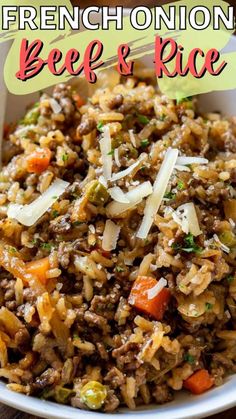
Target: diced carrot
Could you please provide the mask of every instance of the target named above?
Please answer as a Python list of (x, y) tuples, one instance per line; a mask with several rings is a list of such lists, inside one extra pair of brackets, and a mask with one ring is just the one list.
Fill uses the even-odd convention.
[(30, 286), (33, 290), (36, 295), (40, 295), (46, 291), (44, 286), (37, 276), (32, 275), (27, 269), (24, 261), (20, 257), (17, 249), (13, 248), (1, 240), (0, 241), (0, 266), (4, 268), (7, 271), (11, 273), (14, 277), (22, 280), (24, 284), (30, 284)]
[(166, 309), (171, 296), (169, 289), (163, 288), (157, 295), (150, 299), (148, 297), (148, 290), (152, 289), (158, 282), (154, 278), (146, 276), (138, 276), (133, 285), (129, 298), (129, 304), (134, 306), (141, 311), (153, 317), (158, 320), (162, 320), (164, 313)]
[(191, 393), (196, 394), (201, 394), (211, 388), (214, 384), (214, 379), (211, 377), (206, 369), (200, 369), (193, 374), (187, 379), (185, 380), (183, 384), (184, 388), (185, 388), (191, 391)]
[(85, 103), (84, 99), (77, 93), (75, 93), (74, 95), (73, 93), (73, 98), (76, 103), (76, 104), (78, 108), (84, 105)]
[(44, 258), (26, 263), (26, 268), (27, 272), (37, 277), (41, 283), (45, 285), (47, 281), (46, 273), (50, 268), (49, 261), (48, 257), (46, 257)]
[(51, 152), (49, 148), (38, 148), (38, 149), (31, 153), (27, 158), (27, 171), (30, 173), (35, 173), (40, 174), (48, 168), (50, 162), (51, 156)]

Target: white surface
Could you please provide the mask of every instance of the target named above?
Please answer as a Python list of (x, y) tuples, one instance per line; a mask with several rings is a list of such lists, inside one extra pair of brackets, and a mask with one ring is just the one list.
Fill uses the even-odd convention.
[[(60, 419), (77, 419), (122, 418), (126, 419), (146, 417), (150, 419), (185, 419), (202, 418), (227, 409), (236, 405), (236, 375), (228, 378), (222, 386), (214, 389), (200, 396), (192, 396), (188, 393), (184, 392), (180, 392), (175, 398), (174, 402), (159, 406), (152, 406), (140, 408), (133, 412), (122, 409), (119, 412), (105, 415), (101, 413), (80, 410), (65, 406), (22, 395), (8, 390), (3, 383), (0, 383), (0, 402), (32, 414), (47, 418)], [(211, 111), (218, 110), (225, 114), (236, 114), (236, 90), (232, 91), (220, 92), (202, 95), (200, 99), (201, 107), (206, 110)], [(39, 94), (28, 95), (20, 97), (9, 94), (7, 100), (6, 121), (14, 121), (21, 117), (24, 113), (26, 105), (38, 99)], [(4, 44), (0, 44), (0, 66), (4, 56), (3, 52)], [(236, 50), (236, 38), (232, 38), (231, 43), (231, 49)], [(4, 103), (0, 100), (0, 115), (4, 115)], [(150, 65), (150, 58), (144, 60), (145, 64)]]

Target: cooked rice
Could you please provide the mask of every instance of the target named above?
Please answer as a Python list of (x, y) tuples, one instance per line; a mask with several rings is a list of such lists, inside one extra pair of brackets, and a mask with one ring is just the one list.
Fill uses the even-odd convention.
[[(123, 405), (133, 409), (142, 404), (169, 402), (183, 386), (185, 380), (200, 369), (207, 369), (216, 385), (220, 385), (226, 375), (236, 371), (236, 272), (236, 223), (236, 118), (224, 118), (218, 113), (202, 115), (198, 112), (196, 99), (189, 98), (179, 103), (162, 95), (149, 74), (118, 81), (117, 74), (110, 71), (102, 86), (94, 92), (85, 104), (77, 106), (79, 90), (65, 85), (56, 86), (51, 97), (44, 93), (33, 109), (37, 116), (35, 120), (27, 122), (26, 118), (8, 128), (3, 148), (4, 166), (0, 175), (0, 299), (0, 376), (8, 382), (8, 389), (85, 409), (89, 408), (110, 412)], [(146, 239), (137, 239), (136, 234), (141, 223), (148, 198), (138, 200), (129, 208), (113, 216), (120, 237), (113, 237), (111, 252), (101, 249), (106, 222), (111, 216), (108, 205), (113, 201), (106, 189), (117, 186), (126, 194), (148, 180), (153, 185), (168, 148), (178, 149), (180, 156), (200, 156), (209, 160), (208, 164), (177, 165), (172, 174), (164, 197)], [(160, 279), (165, 277), (171, 297), (161, 321), (135, 308), (135, 302), (129, 297), (131, 289), (138, 276)], [(57, 177), (69, 182), (69, 187), (32, 227), (27, 227), (6, 216), (9, 203), (25, 205), (31, 203), (51, 185)], [(195, 237), (182, 231), (181, 219), (172, 216), (181, 205), (190, 202), (194, 204), (201, 234)], [(41, 173), (28, 173), (26, 160), (38, 147), (49, 148), (51, 152), (50, 165)], [(104, 178), (99, 140), (103, 135), (105, 125), (109, 130), (111, 141), (112, 171), (113, 181)], [(26, 270), (27, 262), (48, 258), (48, 267), (43, 281)], [(95, 406), (82, 395), (85, 385), (92, 382), (98, 390)], [(100, 189), (97, 195), (93, 192), (96, 185)]]

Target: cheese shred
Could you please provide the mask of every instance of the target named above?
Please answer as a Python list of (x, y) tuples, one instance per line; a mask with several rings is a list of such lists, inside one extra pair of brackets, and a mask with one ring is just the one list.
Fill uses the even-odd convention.
[(138, 231), (137, 233), (137, 237), (142, 239), (146, 238), (149, 232), (154, 220), (154, 218), (160, 206), (168, 185), (170, 179), (174, 169), (178, 156), (178, 150), (176, 149), (169, 148), (166, 153), (155, 181), (153, 189), (153, 192), (147, 200), (146, 205), (144, 211), (144, 216)]

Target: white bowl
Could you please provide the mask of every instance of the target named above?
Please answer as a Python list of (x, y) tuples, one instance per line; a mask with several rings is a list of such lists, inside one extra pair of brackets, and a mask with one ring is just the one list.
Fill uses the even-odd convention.
[[(122, 418), (127, 419), (136, 418), (141, 419), (144, 415), (150, 419), (188, 419), (205, 417), (225, 410), (236, 405), (236, 398), (235, 394), (236, 384), (236, 374), (227, 378), (222, 386), (213, 389), (199, 396), (194, 396), (184, 391), (175, 394), (175, 398), (172, 402), (162, 405), (155, 405), (139, 407), (134, 411), (130, 411), (124, 408), (113, 414), (106, 414), (97, 412), (85, 411), (32, 397), (27, 396), (13, 392), (7, 389), (4, 383), (0, 382), (0, 402), (31, 414), (47, 418), (60, 419), (84, 419), (115, 418)], [(219, 111), (226, 115), (236, 115), (236, 89), (231, 91), (215, 92), (205, 94), (200, 97), (200, 105), (203, 110), (214, 111)], [(8, 121), (13, 121), (19, 119), (24, 112), (25, 106), (38, 98), (38, 94), (27, 95), (23, 96), (15, 96), (11, 94), (7, 94), (7, 100), (5, 118)], [(3, 81), (1, 78), (3, 73), (2, 69), (7, 49), (5, 45), (1, 43), (0, 48), (0, 90), (3, 95)], [(236, 38), (232, 36), (228, 49), (236, 51)], [(143, 60), (147, 66), (153, 65), (150, 55)], [(1, 107), (3, 103), (3, 99), (0, 105), (0, 116), (2, 116), (4, 111)], [(126, 14), (130, 12), (126, 9)]]

